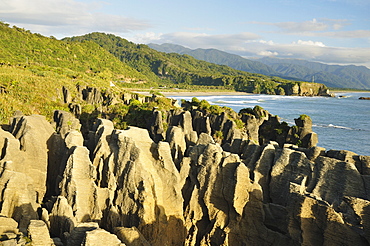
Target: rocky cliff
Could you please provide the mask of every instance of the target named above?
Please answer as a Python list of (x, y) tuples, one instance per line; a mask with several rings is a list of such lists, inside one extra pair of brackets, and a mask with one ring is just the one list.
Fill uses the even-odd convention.
[[(238, 114), (234, 112), (213, 114), (188, 102), (180, 108), (163, 113), (154, 109), (147, 129), (132, 126), (124, 130), (115, 129), (111, 120), (97, 119), (93, 124), (86, 126), (88, 133), (82, 135), (80, 122), (70, 112), (55, 111), (54, 122), (50, 123), (41, 115), (24, 116), (19, 113), (11, 119), (11, 124), (0, 131), (0, 233), (3, 243), (25, 245), (31, 240), (34, 245), (98, 245), (103, 242), (107, 245), (370, 245), (370, 157), (358, 155), (349, 151), (327, 150), (316, 146), (318, 138), (311, 128), (312, 122), (308, 116), (303, 115), (296, 119), (296, 126), (289, 126), (259, 107), (243, 110)], [(87, 93), (86, 100), (101, 100), (89, 95), (97, 95), (93, 90)]]
[(286, 95), (301, 96), (317, 96), (334, 97), (334, 94), (330, 93), (328, 88), (324, 85), (319, 83), (299, 82), (292, 82), (294, 83), (290, 83), (282, 84), (281, 87), (285, 89), (284, 90)]

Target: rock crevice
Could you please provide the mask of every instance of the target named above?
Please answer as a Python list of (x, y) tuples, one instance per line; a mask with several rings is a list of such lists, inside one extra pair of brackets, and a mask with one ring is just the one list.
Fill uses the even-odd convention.
[[(190, 111), (176, 110), (167, 113), (168, 118), (162, 121), (162, 114), (153, 113), (153, 126), (146, 129), (131, 126), (124, 130), (114, 129), (112, 121), (99, 118), (84, 137), (80, 132), (81, 126), (71, 113), (55, 111), (54, 124), (49, 124), (43, 116), (14, 116), (9, 132), (0, 128), (0, 230), (1, 240), (15, 240), (27, 235), (35, 245), (95, 245), (100, 239), (111, 245), (368, 245), (370, 241), (370, 158), (346, 151), (326, 150), (316, 146), (311, 127), (313, 123), (301, 116), (296, 120), (297, 126), (293, 128), (281, 124), (276, 117), (259, 108), (243, 111), (241, 117), (244, 127), (239, 129), (234, 120), (225, 114), (216, 115), (194, 108)], [(86, 88), (85, 99), (98, 103), (102, 96)], [(224, 138), (220, 140), (215, 132), (222, 132)], [(167, 129), (162, 127), (165, 120), (169, 125)], [(66, 91), (64, 100), (71, 101)], [(14, 238), (5, 239), (4, 234)]]

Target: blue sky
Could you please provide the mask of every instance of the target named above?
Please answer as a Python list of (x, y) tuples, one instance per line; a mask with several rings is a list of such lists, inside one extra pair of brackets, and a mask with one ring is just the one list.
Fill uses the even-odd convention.
[(170, 43), (179, 44), (193, 49), (198, 48), (214, 48), (247, 57), (253, 57), (274, 56), (284, 58), (296, 58), (333, 64), (342, 64), (365, 65), (370, 68), (370, 0), (255, 0), (201, 1), (190, 0), (184, 1), (154, 0), (108, 0), (98, 1), (76, 0), (0, 0), (0, 20), (47, 36), (53, 36), (59, 38), (84, 34), (96, 31), (115, 34), (136, 43)]

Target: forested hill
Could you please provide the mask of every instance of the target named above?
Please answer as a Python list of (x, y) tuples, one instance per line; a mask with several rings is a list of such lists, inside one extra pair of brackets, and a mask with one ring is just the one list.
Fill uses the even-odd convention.
[(189, 88), (193, 85), (219, 86), (225, 88), (241, 91), (256, 93), (277, 94), (284, 94), (286, 84), (290, 88), (292, 84), (298, 83), (295, 81), (291, 81), (279, 78), (245, 72), (225, 66), (198, 60), (188, 55), (182, 55), (174, 53), (169, 53), (159, 52), (146, 45), (138, 45), (114, 35), (95, 32), (87, 35), (69, 38), (65, 38), (64, 41), (72, 42), (77, 41), (81, 42), (88, 41), (92, 41), (96, 43), (113, 54), (123, 62), (129, 65), (145, 75), (150, 79), (163, 85), (176, 86), (183, 88)]
[(197, 49), (193, 50), (179, 45), (166, 43), (161, 45), (150, 43), (148, 46), (158, 51), (169, 53), (187, 54), (197, 59), (202, 60), (213, 63), (222, 65), (226, 65), (230, 67), (235, 69), (252, 73), (257, 73), (266, 75), (270, 76), (276, 76), (277, 74), (275, 70), (261, 62), (246, 59), (240, 56), (232, 54), (215, 49)]
[(145, 76), (129, 66), (121, 62), (115, 57), (94, 42), (66, 42), (58, 40), (52, 37), (46, 37), (39, 34), (34, 34), (29, 31), (22, 28), (16, 27), (11, 28), (8, 24), (0, 22), (0, 63), (12, 65), (24, 65), (35, 71), (39, 69), (40, 73), (47, 71), (57, 72), (60, 74), (67, 74), (71, 77), (78, 78), (103, 78), (107, 79), (128, 78), (140, 80), (148, 80)]
[(195, 49), (193, 50), (179, 45), (166, 43), (161, 45), (153, 44), (149, 44), (150, 47), (159, 51), (170, 53), (172, 52), (182, 54), (186, 54), (198, 59), (219, 64), (227, 65), (235, 69), (272, 76), (278, 76), (287, 79), (305, 81), (311, 81), (314, 79), (315, 82), (322, 83), (329, 87), (361, 89), (370, 89), (370, 69), (363, 66), (349, 66), (329, 65), (321, 63), (295, 59), (280, 59), (271, 57), (267, 57), (259, 59), (246, 59), (240, 56), (213, 49)]
[(313, 77), (315, 81), (319, 83), (323, 83), (330, 87), (350, 88), (361, 89), (370, 89), (370, 69), (364, 66), (359, 66), (349, 65), (345, 66), (337, 65), (329, 65), (317, 62), (312, 62), (299, 59), (281, 59), (270, 57), (264, 57), (256, 60), (269, 66), (279, 73), (283, 77), (289, 77), (292, 79), (297, 79), (305, 81), (311, 81)]

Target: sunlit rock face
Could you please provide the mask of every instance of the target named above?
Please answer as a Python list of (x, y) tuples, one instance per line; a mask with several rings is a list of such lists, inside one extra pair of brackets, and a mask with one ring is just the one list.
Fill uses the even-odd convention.
[[(98, 119), (85, 136), (79, 131), (80, 125), (66, 112), (56, 112), (53, 127), (43, 116), (18, 116), (13, 119), (10, 131), (0, 130), (0, 234), (20, 239), (17, 235), (27, 235), (35, 244), (56, 245), (94, 245), (103, 238), (108, 245), (322, 245), (368, 245), (370, 241), (370, 167), (370, 157), (344, 151), (327, 150), (310, 144), (297, 146), (288, 142), (280, 142), (289, 137), (289, 128), (280, 139), (269, 131), (268, 126), (279, 126), (277, 119), (262, 111), (244, 117), (245, 128), (239, 128), (226, 116), (210, 116), (199, 111), (188, 112), (178, 110), (167, 114), (172, 117), (167, 128), (159, 125), (165, 121), (153, 120), (154, 128), (144, 129), (130, 126), (125, 130), (114, 129), (112, 121), (104, 119)], [(296, 138), (302, 141), (313, 132), (309, 120), (299, 119), (295, 130)], [(219, 138), (216, 131), (223, 132), (224, 139)], [(77, 124), (64, 124), (66, 119)], [(163, 117), (154, 112), (153, 117)]]

